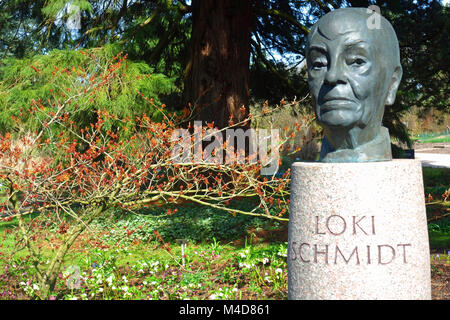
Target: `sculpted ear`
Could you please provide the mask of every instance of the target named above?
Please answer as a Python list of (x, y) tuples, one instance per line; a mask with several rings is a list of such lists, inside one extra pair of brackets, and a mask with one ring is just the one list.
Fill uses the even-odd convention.
[(397, 66), (394, 71), (393, 76), (392, 74), (391, 84), (388, 90), (388, 92), (385, 103), (387, 105), (392, 105), (395, 101), (396, 94), (402, 77), (402, 70), (401, 66)]

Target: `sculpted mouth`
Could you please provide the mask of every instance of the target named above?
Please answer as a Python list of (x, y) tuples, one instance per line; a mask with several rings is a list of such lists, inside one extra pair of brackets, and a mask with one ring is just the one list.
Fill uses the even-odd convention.
[(321, 111), (324, 112), (333, 110), (344, 109), (353, 109), (354, 107), (355, 102), (352, 100), (347, 98), (343, 98), (337, 97), (339, 98), (325, 99), (321, 105)]
[(346, 101), (353, 102), (353, 100), (345, 97), (326, 97), (328, 98), (324, 98), (323, 101), (325, 103), (333, 101)]

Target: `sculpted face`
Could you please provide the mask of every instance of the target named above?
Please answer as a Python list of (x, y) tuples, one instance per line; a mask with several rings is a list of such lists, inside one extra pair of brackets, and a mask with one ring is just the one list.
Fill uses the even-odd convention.
[(386, 24), (382, 25), (382, 30), (369, 30), (367, 26), (367, 19), (369, 15), (365, 13), (365, 9), (357, 8), (336, 10), (322, 17), (311, 31), (307, 53), (308, 80), (312, 94), (315, 100), (315, 109), (317, 120), (327, 129), (348, 130), (356, 126), (362, 129), (374, 130), (373, 134), (366, 134), (368, 140), (372, 139), (375, 134), (376, 129), (380, 127), (385, 105), (394, 103), (396, 90), (401, 77), (401, 68), (395, 72), (398, 47), (395, 36), (392, 37), (393, 30), (386, 30)]

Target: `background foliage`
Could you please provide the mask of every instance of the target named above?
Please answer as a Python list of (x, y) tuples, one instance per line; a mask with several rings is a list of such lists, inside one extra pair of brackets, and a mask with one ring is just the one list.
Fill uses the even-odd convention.
[[(130, 99), (130, 109), (137, 111), (132, 91), (144, 87), (150, 95), (156, 99), (162, 94), (172, 93), (167, 101), (171, 107), (180, 109), (184, 107), (182, 99), (184, 72), (189, 62), (188, 51), (192, 28), (191, 2), (164, 0), (143, 1), (39, 0), (31, 2), (23, 0), (9, 0), (0, 2), (0, 59), (0, 78), (2, 89), (1, 109), (17, 115), (19, 104), (27, 105), (32, 97), (30, 90), (45, 91), (45, 86), (27, 89), (31, 84), (27, 77), (36, 76), (27, 66), (40, 61), (41, 65), (50, 66), (49, 61), (64, 65), (69, 65), (83, 62), (73, 50), (97, 48), (104, 54), (115, 54), (121, 50), (130, 56), (130, 77), (153, 72), (167, 76), (153, 76), (151, 80), (116, 88), (126, 92), (116, 94), (118, 112), (127, 113), (125, 99)], [(403, 142), (410, 142), (407, 130), (400, 118), (412, 107), (416, 107), (420, 115), (426, 114), (431, 107), (449, 113), (449, 32), (449, 10), (438, 0), (396, 0), (392, 1), (346, 0), (301, 1), (297, 0), (262, 0), (252, 2), (253, 14), (250, 54), (250, 93), (253, 100), (268, 100), (274, 104), (283, 98), (304, 97), (308, 92), (303, 61), (306, 36), (311, 26), (320, 16), (333, 9), (349, 6), (367, 7), (374, 4), (380, 7), (382, 13), (393, 25), (399, 37), (404, 75), (395, 104), (386, 110), (384, 125), (388, 127), (392, 136)], [(67, 23), (75, 7), (80, 9), (80, 29), (71, 29)], [(7, 113), (2, 115), (2, 124), (7, 124)], [(12, 93), (8, 99), (4, 97), (6, 91)], [(42, 73), (49, 74), (50, 70), (43, 68)], [(12, 78), (17, 88), (12, 88)], [(24, 88), (22, 96), (17, 93)], [(91, 70), (100, 66), (90, 66)], [(59, 54), (55, 49), (62, 50)]]
[[(3, 60), (0, 74), (0, 131), (4, 132), (11, 131), (15, 118), (20, 118), (24, 125), (23, 129), (30, 131), (46, 119), (27, 112), (34, 106), (33, 101), (39, 100), (43, 104), (42, 109), (50, 108), (54, 105), (55, 95), (60, 94), (59, 90), (67, 90), (81, 91), (89, 87), (95, 79), (108, 77), (111, 71), (119, 67), (118, 62), (125, 57), (116, 43), (86, 50), (53, 50), (47, 54), (41, 55), (34, 55), (28, 58), (19, 59), (10, 57)], [(140, 93), (153, 99), (155, 105), (162, 104), (160, 98), (177, 91), (173, 80), (162, 74), (153, 73), (153, 68), (144, 62), (127, 60), (125, 66), (120, 65), (123, 70), (113, 81), (109, 81), (107, 87), (99, 87), (100, 92), (96, 93), (95, 99), (89, 95), (83, 97), (69, 107), (68, 111), (80, 129), (96, 121), (96, 110), (106, 110), (109, 114), (124, 118), (134, 119), (136, 115), (146, 114), (157, 120), (162, 120), (162, 115), (158, 109), (143, 100)], [(105, 124), (105, 129), (110, 129), (113, 125), (112, 120)], [(71, 72), (73, 77), (67, 77)]]

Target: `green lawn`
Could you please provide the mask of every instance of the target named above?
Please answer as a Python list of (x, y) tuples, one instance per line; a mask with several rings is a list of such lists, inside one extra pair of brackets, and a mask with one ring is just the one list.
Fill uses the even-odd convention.
[[(60, 299), (283, 299), (287, 299), (287, 269), (286, 265), (287, 243), (270, 235), (259, 236), (259, 232), (286, 228), (279, 223), (251, 217), (240, 216), (234, 217), (226, 213), (191, 205), (178, 206), (178, 213), (168, 217), (166, 207), (157, 208), (139, 215), (111, 213), (93, 223), (92, 232), (76, 242), (71, 252), (66, 256), (63, 270), (53, 296)], [(14, 228), (16, 224), (15, 220), (0, 223), (0, 234), (3, 238), (0, 254), (0, 270), (9, 270), (0, 277), (0, 299), (26, 298), (37, 290), (26, 249), (20, 251), (12, 257), (5, 258), (14, 251)], [(58, 241), (42, 241), (42, 261), (49, 259)], [(185, 252), (185, 265), (182, 266), (181, 246), (175, 241), (181, 238), (186, 239), (188, 243)], [(67, 281), (72, 279), (81, 279), (81, 288), (74, 290), (68, 290)], [(156, 229), (165, 243), (160, 242), (153, 233)]]
[(422, 137), (414, 138), (414, 139), (416, 142), (421, 143), (441, 143), (450, 142), (450, 135), (438, 135), (436, 136), (431, 136), (420, 138)]
[[(188, 204), (177, 206), (177, 214), (166, 216), (167, 209), (175, 205), (152, 208), (137, 215), (112, 212), (95, 221), (92, 226), (92, 233), (88, 233), (74, 245), (72, 252), (67, 255), (53, 296), (58, 299), (287, 299), (287, 233), (286, 224), (257, 218), (238, 215), (234, 217), (221, 211)], [(11, 257), (14, 250), (16, 221), (0, 222), (0, 234), (2, 241), (0, 248), (0, 299), (27, 299), (35, 293), (37, 289), (26, 249), (21, 250)], [(447, 252), (450, 247), (450, 216), (442, 217), (450, 210), (449, 202), (438, 201), (441, 194), (449, 187), (450, 169), (423, 168), (425, 192), (432, 194), (435, 199), (433, 204), (427, 206), (427, 216), (437, 218), (429, 222), (429, 238), (431, 248)], [(51, 255), (58, 241), (42, 239), (42, 261), (46, 261)], [(187, 243), (183, 264), (180, 245), (176, 239), (185, 239)], [(70, 281), (76, 285), (78, 280), (81, 287), (70, 289)], [(156, 229), (164, 243), (155, 236)], [(241, 202), (239, 206), (249, 206), (252, 204)]]
[(424, 191), (427, 196), (431, 195), (432, 198), (426, 206), (427, 212), (427, 216), (430, 221), (428, 225), (430, 245), (431, 249), (442, 249), (446, 250), (450, 249), (450, 201), (443, 201), (442, 196), (444, 192), (450, 188), (450, 169), (446, 168), (435, 168), (423, 167), (424, 187)]

